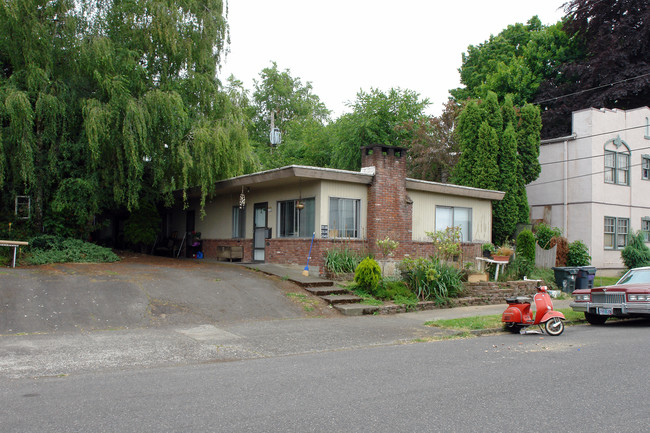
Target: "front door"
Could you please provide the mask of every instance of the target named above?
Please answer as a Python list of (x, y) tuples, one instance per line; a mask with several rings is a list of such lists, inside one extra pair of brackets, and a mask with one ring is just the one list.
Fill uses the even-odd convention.
[(254, 228), (253, 239), (254, 243), (253, 256), (253, 261), (260, 262), (265, 262), (265, 244), (267, 229), (267, 202), (263, 203), (256, 203), (254, 206)]

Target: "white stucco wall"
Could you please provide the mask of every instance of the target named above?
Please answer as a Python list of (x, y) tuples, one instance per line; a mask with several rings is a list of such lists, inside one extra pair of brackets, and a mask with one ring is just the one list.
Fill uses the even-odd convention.
[[(268, 203), (267, 213), (268, 227), (272, 228), (273, 238), (277, 233), (277, 201), (314, 198), (315, 202), (315, 223), (316, 235), (320, 237), (320, 227), (324, 224), (329, 225), (329, 197), (356, 199), (361, 200), (360, 218), (361, 222), (360, 232), (362, 239), (366, 233), (367, 197), (368, 186), (361, 184), (356, 184), (345, 182), (309, 180), (276, 187), (269, 187), (251, 186), (250, 190), (245, 187), (246, 207), (246, 238), (253, 238), (253, 210), (256, 203)], [(190, 200), (188, 208), (182, 211), (177, 209), (170, 212), (170, 232), (176, 231), (180, 234), (184, 233), (185, 229), (187, 210), (194, 210), (196, 217), (195, 223), (197, 232), (201, 232), (203, 239), (228, 239), (232, 237), (232, 208), (239, 205), (239, 192), (230, 194), (219, 195), (207, 200), (205, 208), (205, 217), (201, 219), (198, 199)]]
[[(540, 160), (542, 171), (539, 179), (526, 187), (531, 209), (531, 219), (544, 219), (553, 226), (562, 228), (569, 241), (581, 240), (589, 246), (593, 265), (602, 269), (619, 269), (623, 267), (619, 250), (606, 250), (604, 246), (604, 220), (605, 216), (630, 219), (630, 228), (635, 231), (641, 229), (641, 218), (650, 216), (650, 180), (641, 179), (641, 156), (650, 154), (650, 109), (643, 107), (632, 110), (612, 110), (588, 109), (573, 113), (573, 131), (577, 139), (543, 144), (540, 148)], [(607, 142), (619, 137), (630, 149), (629, 185), (610, 184), (604, 182), (604, 147)]]

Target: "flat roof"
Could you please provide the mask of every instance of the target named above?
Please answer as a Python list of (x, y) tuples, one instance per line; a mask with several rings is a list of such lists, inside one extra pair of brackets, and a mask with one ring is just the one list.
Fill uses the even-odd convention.
[[(219, 194), (235, 191), (244, 186), (262, 185), (266, 187), (278, 187), (291, 184), (297, 179), (324, 180), (370, 185), (374, 178), (374, 174), (369, 172), (363, 172), (299, 165), (292, 165), (239, 176), (216, 182), (213, 187), (212, 193)], [(421, 191), (491, 200), (501, 200), (506, 193), (503, 192), (443, 183), (406, 178), (406, 189)], [(188, 189), (188, 197), (197, 197), (201, 192), (198, 187)]]

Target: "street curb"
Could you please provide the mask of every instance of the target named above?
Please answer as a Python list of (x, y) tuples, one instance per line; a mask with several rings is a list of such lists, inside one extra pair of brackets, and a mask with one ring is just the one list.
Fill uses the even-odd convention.
[[(498, 328), (490, 328), (474, 330), (462, 331), (458, 331), (452, 336), (460, 336), (464, 335), (468, 332), (473, 335), (476, 336), (488, 335), (502, 333), (506, 333), (509, 331), (504, 330), (502, 326)], [(565, 321), (565, 326), (570, 326), (583, 324), (587, 323), (586, 320), (577, 320), (575, 321)]]

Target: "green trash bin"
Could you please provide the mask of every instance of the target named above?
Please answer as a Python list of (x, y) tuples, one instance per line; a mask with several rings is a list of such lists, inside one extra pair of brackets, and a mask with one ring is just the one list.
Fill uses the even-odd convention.
[(578, 272), (576, 280), (575, 289), (589, 289), (593, 288), (596, 270), (596, 268), (591, 266), (583, 266), (578, 268)]
[(558, 287), (562, 291), (567, 293), (571, 293), (575, 290), (576, 286), (576, 282), (578, 274), (579, 268), (577, 267), (553, 267), (554, 274), (556, 283)]

